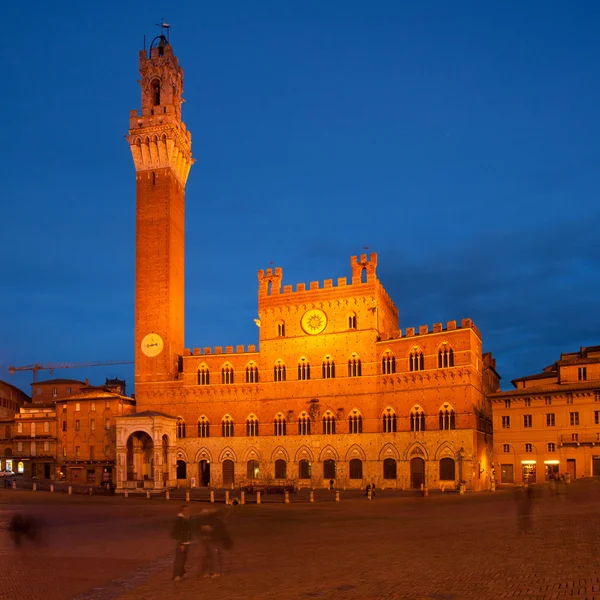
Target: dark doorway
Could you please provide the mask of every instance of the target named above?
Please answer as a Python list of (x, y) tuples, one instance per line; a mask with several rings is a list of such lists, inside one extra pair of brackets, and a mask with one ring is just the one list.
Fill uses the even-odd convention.
[(311, 479), (311, 462), (305, 459), (299, 460), (299, 479)]
[(514, 466), (511, 464), (501, 464), (501, 483), (514, 483)]
[(336, 461), (332, 459), (328, 459), (324, 461), (324, 478), (329, 480), (336, 479)]
[(36, 463), (32, 463), (31, 468), (31, 477), (37, 477), (37, 465)]
[(397, 463), (395, 459), (391, 458), (386, 458), (383, 462), (383, 478), (387, 480), (395, 480), (397, 477)]
[(187, 467), (186, 462), (182, 460), (178, 460), (177, 463), (176, 479), (181, 480), (185, 480), (187, 477)]
[(199, 485), (203, 487), (207, 487), (210, 483), (210, 462), (207, 460), (201, 460), (199, 463)]
[(275, 461), (275, 479), (286, 479), (287, 475), (287, 465), (285, 460), (279, 459)]
[(455, 481), (455, 461), (451, 458), (442, 458), (440, 461), (440, 481)]
[(223, 472), (223, 487), (233, 487), (235, 481), (234, 474), (234, 462), (228, 459), (223, 462), (222, 468)]
[(420, 489), (425, 482), (425, 461), (421, 458), (413, 458), (410, 462), (410, 473), (411, 489)]
[(576, 479), (576, 460), (574, 459), (567, 459), (567, 471), (570, 476), (570, 480), (572, 481)]
[(49, 463), (45, 463), (44, 466), (44, 478), (49, 480), (51, 471), (50, 470), (50, 465)]
[(349, 479), (362, 479), (363, 475), (362, 462), (360, 459), (351, 459), (349, 465)]
[(600, 456), (593, 456), (593, 462), (592, 464), (593, 468), (592, 472), (593, 476), (600, 476)]

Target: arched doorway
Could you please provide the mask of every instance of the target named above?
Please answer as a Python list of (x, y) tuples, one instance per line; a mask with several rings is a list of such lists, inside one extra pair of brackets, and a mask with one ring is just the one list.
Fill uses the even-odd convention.
[(140, 484), (144, 481), (153, 480), (153, 455), (154, 445), (150, 436), (145, 432), (137, 431), (130, 435), (127, 441), (127, 481), (133, 481), (140, 482)]
[(178, 460), (177, 463), (176, 479), (179, 480), (186, 480), (187, 478), (187, 465), (185, 461), (183, 460)]
[(223, 487), (233, 487), (235, 481), (234, 474), (234, 462), (228, 458), (227, 460), (223, 461), (222, 470), (223, 468)]
[(166, 485), (166, 483), (169, 478), (169, 438), (165, 433), (162, 437), (162, 468), (163, 484)]
[(275, 460), (275, 479), (287, 479), (287, 465), (286, 461), (282, 459)]
[(335, 480), (336, 478), (336, 463), (334, 459), (326, 459), (323, 466), (324, 472), (324, 479)]
[(204, 459), (199, 462), (199, 485), (203, 487), (207, 487), (210, 483), (210, 462)]
[(412, 489), (420, 489), (421, 485), (425, 483), (425, 463), (423, 459), (417, 457), (410, 460), (410, 480)]

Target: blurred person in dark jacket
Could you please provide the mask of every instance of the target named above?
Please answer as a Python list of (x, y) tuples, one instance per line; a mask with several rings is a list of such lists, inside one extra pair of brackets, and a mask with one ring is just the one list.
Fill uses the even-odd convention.
[(173, 581), (180, 581), (185, 575), (185, 568), (188, 552), (188, 548), (192, 538), (192, 532), (189, 507), (183, 504), (176, 518), (171, 531), (171, 537), (176, 541), (175, 551), (175, 555), (173, 571)]
[(223, 552), (231, 549), (233, 543), (225, 525), (223, 513), (219, 511), (204, 509), (199, 516), (197, 523), (197, 532), (202, 544), (204, 550), (201, 568), (199, 577), (215, 577), (223, 575), (224, 571), (224, 561)]
[(8, 528), (9, 534), (16, 548), (20, 548), (25, 539), (32, 542), (38, 541), (40, 537), (40, 530), (38, 521), (33, 517), (29, 515), (22, 515), (18, 513), (11, 518)]

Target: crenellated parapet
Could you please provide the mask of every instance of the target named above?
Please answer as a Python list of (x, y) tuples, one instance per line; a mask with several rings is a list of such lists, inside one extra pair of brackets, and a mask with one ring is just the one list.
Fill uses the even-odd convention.
[(327, 279), (322, 282), (314, 281), (308, 283), (299, 283), (295, 285), (284, 285), (282, 291), (282, 269), (278, 267), (258, 271), (259, 291), (259, 298), (265, 298), (273, 296), (284, 296), (289, 297), (295, 294), (299, 294), (321, 290), (330, 290), (338, 288), (344, 288), (344, 293), (352, 293), (351, 287), (359, 288), (363, 284), (378, 284), (377, 289), (381, 291), (390, 302), (392, 301), (376, 278), (377, 254), (373, 252), (367, 260), (367, 255), (361, 255), (359, 260), (355, 255), (351, 257), (352, 278), (349, 285), (347, 277), (340, 277), (335, 280)]
[(460, 329), (471, 329), (476, 333), (478, 337), (482, 337), (478, 329), (470, 318), (463, 318), (460, 325), (457, 325), (457, 321), (448, 321), (445, 328), (442, 323), (435, 323), (430, 331), (429, 325), (422, 325), (417, 328), (413, 327), (409, 327), (404, 330), (399, 329), (390, 333), (382, 333), (379, 341), (388, 341), (397, 339), (417, 337), (432, 334), (451, 332)]
[(223, 351), (223, 346), (196, 348), (191, 349), (189, 348), (184, 349), (183, 357), (196, 356), (240, 354), (249, 354), (256, 353), (256, 346), (251, 344), (247, 348), (243, 345), (231, 346), (226, 346)]

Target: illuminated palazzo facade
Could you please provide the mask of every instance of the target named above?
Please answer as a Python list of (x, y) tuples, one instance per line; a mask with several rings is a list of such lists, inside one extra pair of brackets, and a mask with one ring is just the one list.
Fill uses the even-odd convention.
[(142, 112), (131, 111), (129, 141), (136, 169), (136, 297), (135, 320), (136, 366), (136, 413), (117, 418), (117, 486), (120, 490), (137, 487), (158, 488), (179, 484), (231, 488), (246, 483), (286, 482), (308, 487), (334, 486), (359, 489), (370, 483), (389, 488), (457, 488), (462, 481), (468, 490), (490, 489), (492, 470), (492, 420), (487, 395), (499, 388), (493, 357), (482, 352), (481, 334), (470, 319), (399, 330), (398, 310), (377, 277), (377, 254), (351, 257), (350, 278), (284, 286), (281, 268), (258, 271), (258, 346), (184, 348), (184, 190), (191, 164), (191, 136), (181, 119), (183, 73), (168, 41), (160, 35), (140, 57)]

